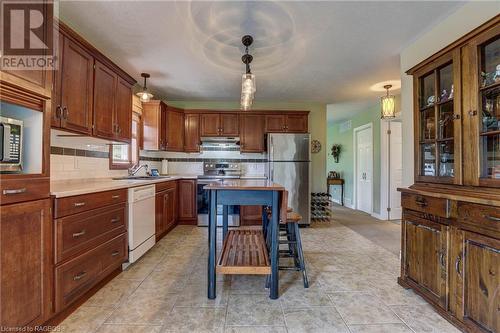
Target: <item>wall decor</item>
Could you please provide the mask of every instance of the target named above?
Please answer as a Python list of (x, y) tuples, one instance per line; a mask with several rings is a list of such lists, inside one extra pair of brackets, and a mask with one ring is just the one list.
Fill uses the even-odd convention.
[(337, 163), (339, 162), (339, 158), (341, 151), (341, 145), (339, 144), (333, 144), (331, 149), (331, 153), (334, 158), (335, 163)]
[(322, 147), (320, 142), (318, 141), (320, 140), (312, 140), (311, 143), (311, 151), (312, 153), (316, 153), (320, 152)]

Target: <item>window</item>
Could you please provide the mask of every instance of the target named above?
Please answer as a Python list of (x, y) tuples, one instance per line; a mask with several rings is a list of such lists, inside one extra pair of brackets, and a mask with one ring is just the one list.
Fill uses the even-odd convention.
[(139, 152), (140, 146), (139, 144), (142, 133), (141, 132), (141, 116), (134, 112), (132, 118), (132, 129), (131, 144), (114, 144), (110, 145), (110, 169), (126, 169), (139, 162)]

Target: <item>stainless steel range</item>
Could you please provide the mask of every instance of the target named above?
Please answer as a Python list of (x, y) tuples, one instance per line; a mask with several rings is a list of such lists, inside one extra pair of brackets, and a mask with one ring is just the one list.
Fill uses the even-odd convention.
[[(204, 175), (198, 176), (197, 195), (198, 219), (198, 226), (208, 226), (209, 194), (207, 191), (202, 188), (209, 183), (218, 182), (222, 182), (226, 179), (238, 179), (241, 175), (241, 168), (239, 162), (227, 162), (223, 160), (218, 161), (204, 163)], [(240, 206), (229, 206), (228, 222), (229, 226), (239, 226), (240, 220)], [(217, 225), (222, 227), (222, 207), (220, 204), (217, 208)]]

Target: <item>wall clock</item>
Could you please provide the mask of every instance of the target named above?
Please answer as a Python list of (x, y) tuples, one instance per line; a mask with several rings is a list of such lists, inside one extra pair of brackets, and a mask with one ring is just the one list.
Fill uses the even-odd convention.
[(316, 153), (320, 152), (321, 148), (321, 143), (317, 140), (312, 140), (311, 143), (311, 149), (312, 153)]

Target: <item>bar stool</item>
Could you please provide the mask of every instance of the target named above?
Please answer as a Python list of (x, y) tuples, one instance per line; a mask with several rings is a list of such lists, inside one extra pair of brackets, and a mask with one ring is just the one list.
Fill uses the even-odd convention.
[[(280, 216), (279, 235), (279, 244), (288, 245), (288, 249), (279, 249), (279, 258), (293, 258), (294, 262), (294, 266), (279, 266), (279, 270), (287, 270), (302, 271), (304, 288), (308, 288), (309, 285), (303, 252), (299, 227), (299, 223), (302, 219), (302, 216), (291, 209), (287, 207), (287, 192), (285, 191), (282, 197), (282, 207), (286, 207), (286, 209), (282, 208)], [(269, 215), (273, 212), (267, 211), (268, 216), (266, 216), (268, 221), (270, 220)], [(269, 248), (269, 235), (266, 235), (267, 244)], [(269, 284), (269, 276), (266, 282), (267, 287)]]

